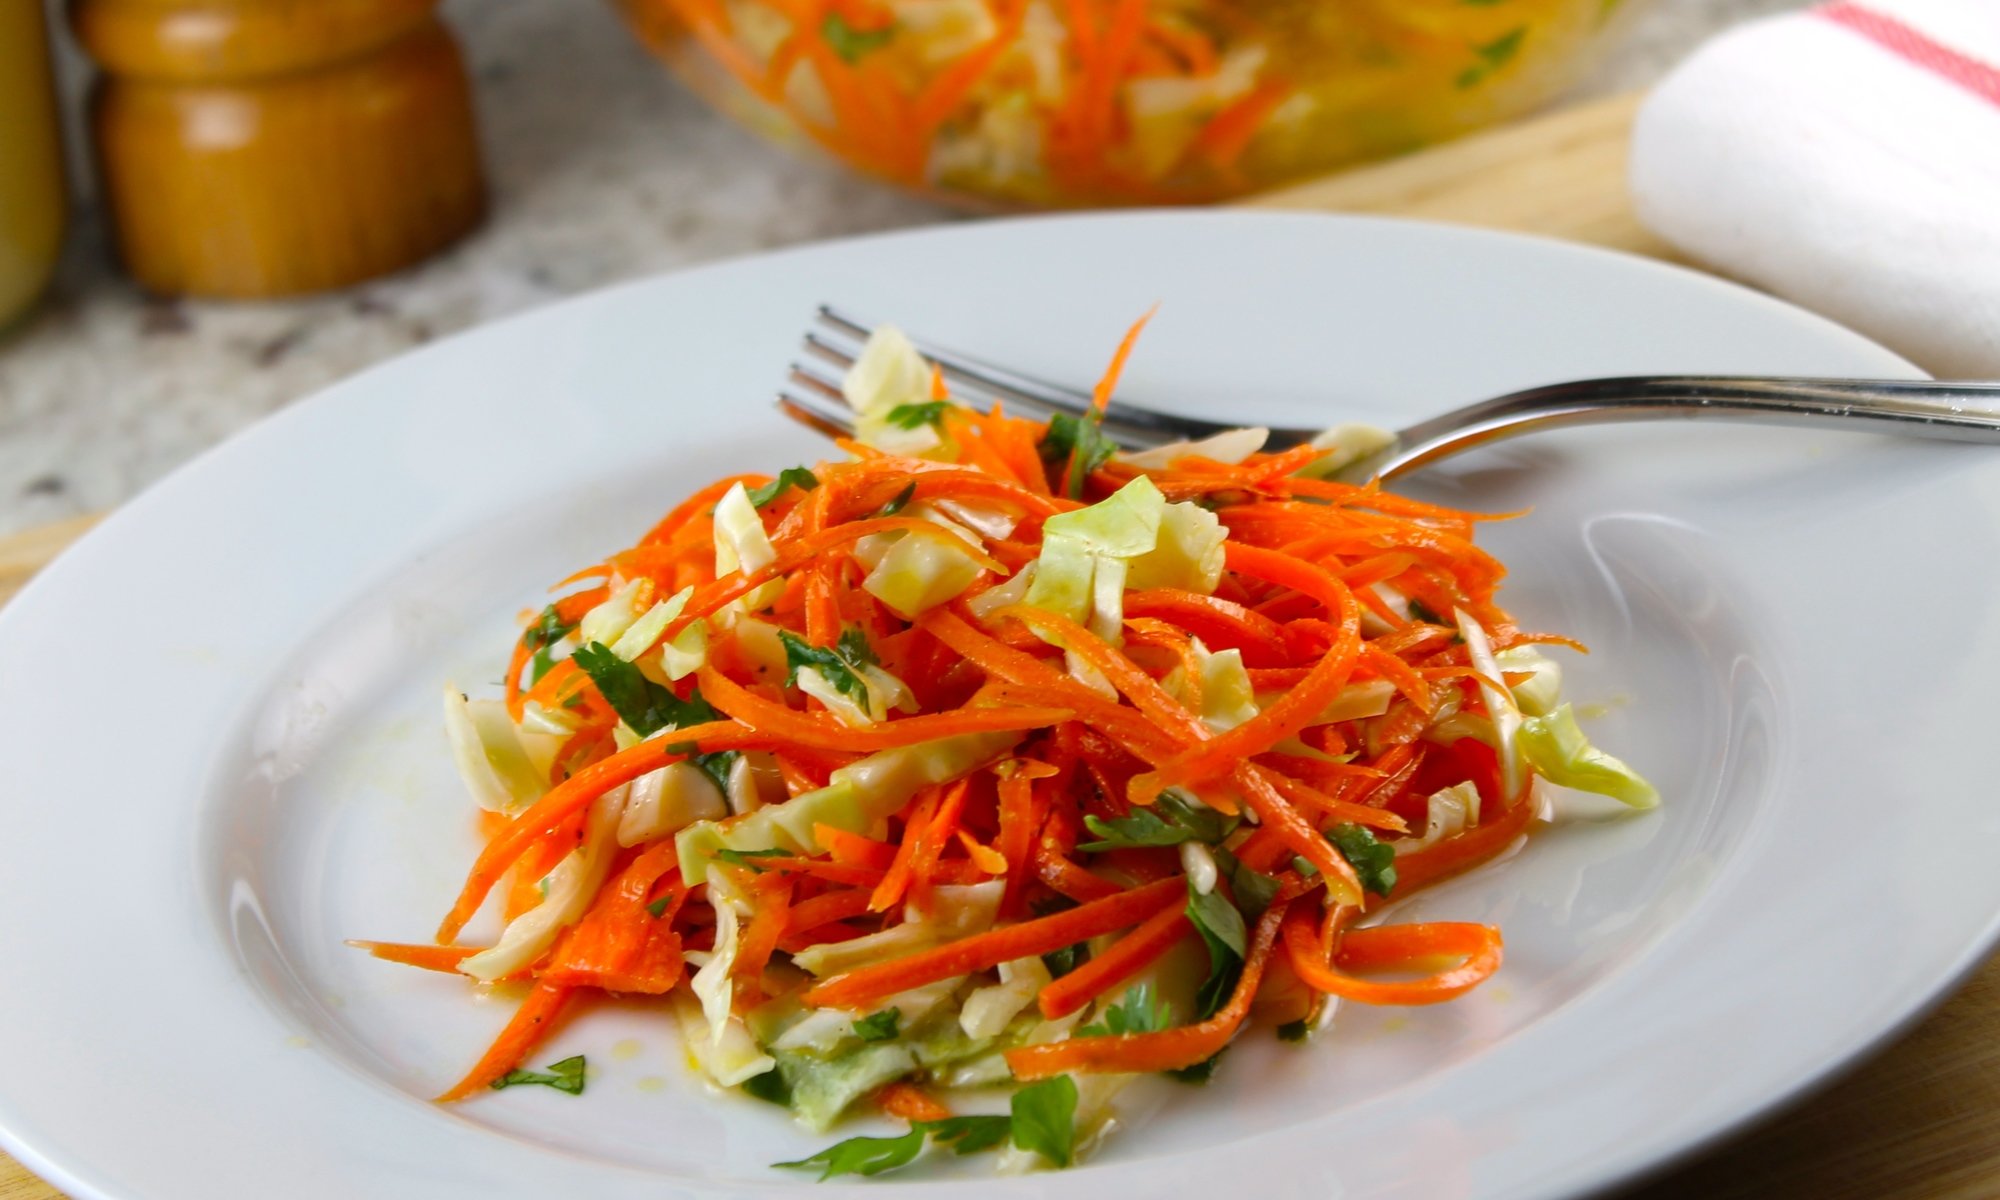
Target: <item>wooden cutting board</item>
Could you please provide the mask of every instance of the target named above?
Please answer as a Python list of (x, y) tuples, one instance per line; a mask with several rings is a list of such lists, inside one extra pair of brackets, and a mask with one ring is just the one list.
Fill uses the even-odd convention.
[[(1997, 957), (1922, 1024), (1807, 1102), (1629, 1193), (1627, 1200), (1766, 1200), (1795, 1197), (1817, 1200), (1869, 1200), (1920, 1196), (1930, 1200), (1988, 1200), (2000, 1191), (2000, 1042), (2000, 963)], [(1636, 99), (1621, 98), (1573, 108), (1382, 165), (1262, 197), (1260, 207), (1395, 214), (1563, 237), (1662, 258), (1674, 257), (1632, 214), (1624, 183), (1626, 150)], [(89, 526), (95, 518), (82, 518), (0, 540), (0, 603)], [(58, 1193), (0, 1154), (0, 1200), (56, 1200)]]

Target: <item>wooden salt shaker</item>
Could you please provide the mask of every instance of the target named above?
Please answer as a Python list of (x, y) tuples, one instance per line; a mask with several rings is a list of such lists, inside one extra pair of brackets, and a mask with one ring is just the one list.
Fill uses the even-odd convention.
[(436, 0), (72, 0), (71, 19), (78, 37), (103, 70), (90, 114), (105, 195), (125, 264), (140, 284), (160, 292), (236, 298), (267, 297), (341, 287), (399, 268), (438, 250), (476, 225), (484, 210), (484, 191), (468, 79), (456, 43), (435, 14)]

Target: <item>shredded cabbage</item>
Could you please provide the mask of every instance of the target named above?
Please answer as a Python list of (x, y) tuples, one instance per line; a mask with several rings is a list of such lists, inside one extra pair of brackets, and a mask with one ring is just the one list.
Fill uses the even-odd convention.
[(1225, 565), (1224, 543), (1228, 534), (1216, 514), (1191, 501), (1166, 504), (1155, 548), (1132, 560), (1127, 584), (1131, 589), (1176, 588), (1210, 596), (1219, 584)]
[[(716, 573), (719, 578), (741, 570), (749, 574), (774, 563), (777, 556), (759, 513), (740, 481), (718, 501), (714, 510), (714, 539), (716, 554)], [(734, 603), (743, 611), (763, 609), (774, 603), (783, 593), (783, 580), (771, 579), (757, 586)]]
[(994, 925), (1005, 882), (997, 880), (979, 884), (943, 886), (933, 889), (934, 905), (927, 915), (907, 906), (903, 922), (878, 932), (851, 939), (817, 944), (792, 956), (794, 965), (816, 976), (833, 975), (984, 931)]
[(1493, 654), (1487, 634), (1479, 622), (1463, 609), (1457, 609), (1455, 618), (1472, 666), (1483, 677), (1479, 686), (1493, 731), (1505, 797), (1510, 801), (1518, 796), (1521, 787), (1522, 765), (1516, 738), (1522, 718), (1512, 696), (1505, 690), (1503, 673)]
[(598, 643), (608, 645), (616, 641), (638, 617), (642, 597), (651, 586), (650, 580), (639, 578), (627, 582), (586, 613), (580, 622), (576, 634), (582, 644)]
[(617, 839), (620, 846), (633, 847), (675, 833), (699, 820), (718, 820), (730, 813), (722, 791), (704, 771), (688, 761), (669, 764), (634, 780), (619, 820)]
[(1005, 755), (1022, 739), (1022, 733), (966, 734), (880, 752), (833, 771), (827, 787), (760, 809), (725, 826), (706, 820), (683, 829), (677, 838), (677, 856), (685, 880), (690, 886), (703, 882), (715, 849), (755, 850), (772, 848), (816, 852), (815, 823), (859, 833), (899, 811), (923, 787), (950, 782)]
[(721, 1086), (735, 1086), (775, 1068), (777, 1062), (759, 1048), (740, 1018), (731, 1017), (718, 1032), (707, 1022), (702, 1004), (684, 989), (675, 989), (669, 996), (686, 1048), (697, 1069)]
[(1237, 464), (1262, 450), (1269, 437), (1269, 428), (1249, 427), (1225, 431), (1200, 440), (1172, 442), (1146, 451), (1118, 455), (1120, 460), (1142, 469), (1163, 470), (1170, 468), (1179, 459), (1193, 456), (1229, 464)]
[(1532, 645), (1520, 645), (1495, 653), (1496, 664), (1507, 673), (1528, 673), (1531, 678), (1511, 686), (1510, 690), (1521, 712), (1529, 716), (1542, 716), (1550, 713), (1560, 701), (1562, 670), (1558, 663), (1542, 654)]
[(1030, 956), (1000, 964), (998, 970), (1000, 982), (974, 990), (962, 1004), (959, 1016), (960, 1027), (967, 1036), (975, 1038), (998, 1037), (1016, 1017), (1034, 1003), (1040, 991), (1052, 981), (1052, 974), (1039, 956)]
[(453, 686), (446, 686), (443, 697), (445, 727), (458, 771), (477, 804), (488, 810), (512, 814), (533, 803), (547, 790), (546, 774), (538, 773), (503, 703), (492, 700), (470, 701)]
[(1114, 644), (1121, 639), (1123, 594), (1129, 570), (1129, 561), (1156, 549), (1167, 504), (1156, 485), (1143, 474), (1100, 503), (1047, 518), (1043, 527), (1044, 543), (1025, 603), (1085, 625)]
[(1475, 784), (1469, 780), (1432, 793), (1426, 800), (1426, 828), (1421, 838), (1397, 840), (1391, 844), (1396, 854), (1403, 855), (1426, 849), (1447, 837), (1455, 836), (1473, 823), (1480, 806), (1480, 798)]
[[(902, 535), (892, 542), (863, 581), (862, 587), (906, 619), (913, 619), (959, 595), (977, 579), (984, 569), (973, 555), (949, 545), (936, 538)], [(964, 535), (970, 532), (943, 518), (936, 522)]]
[(856, 413), (857, 440), (896, 455), (918, 455), (942, 445), (940, 434), (929, 423), (906, 429), (888, 420), (895, 408), (927, 402), (932, 368), (899, 329), (887, 325), (876, 328), (843, 381), (843, 395)]
[(609, 647), (614, 655), (627, 662), (638, 660), (660, 637), (670, 623), (679, 616), (694, 593), (694, 588), (690, 585), (668, 599), (656, 603), (619, 635)]
[(1366, 468), (1374, 458), (1393, 449), (1399, 443), (1396, 435), (1379, 427), (1362, 424), (1344, 424), (1327, 430), (1314, 438), (1310, 444), (1315, 448), (1328, 452), (1296, 474), (1306, 478), (1325, 478)]
[(1659, 804), (1658, 790), (1625, 763), (1593, 746), (1578, 726), (1568, 703), (1546, 714), (1526, 719), (1520, 725), (1518, 736), (1519, 749), (1538, 772), (1552, 784), (1609, 796), (1636, 809), (1651, 809)]

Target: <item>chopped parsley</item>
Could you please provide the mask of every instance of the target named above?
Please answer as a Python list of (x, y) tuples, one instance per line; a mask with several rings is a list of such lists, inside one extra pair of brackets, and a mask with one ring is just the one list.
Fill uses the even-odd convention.
[(1280, 888), (1278, 880), (1248, 867), (1230, 852), (1219, 847), (1212, 852), (1221, 876), (1229, 883), (1237, 908), (1250, 917), (1260, 916), (1268, 907)]
[(1077, 1031), (1078, 1037), (1115, 1036), (1156, 1032), (1169, 1028), (1172, 1015), (1164, 1002), (1156, 997), (1149, 983), (1143, 983), (1128, 989), (1119, 1002), (1108, 1007), (1102, 1014), (1102, 1022), (1085, 1026)]
[(1196, 1021), (1207, 1020), (1225, 1005), (1241, 973), (1247, 946), (1247, 929), (1241, 911), (1217, 890), (1205, 894), (1196, 892), (1190, 880), (1186, 912), (1209, 952), (1210, 971), (1196, 994)]
[(1387, 897), (1396, 884), (1395, 852), (1392, 846), (1381, 842), (1365, 827), (1355, 824), (1342, 824), (1329, 831), (1326, 836), (1355, 870), (1364, 890), (1378, 896)]
[(940, 399), (921, 403), (896, 405), (887, 413), (885, 419), (888, 424), (900, 429), (913, 431), (926, 426), (937, 426), (942, 420), (949, 402)]
[(865, 667), (876, 665), (877, 661), (866, 636), (859, 628), (850, 627), (841, 632), (835, 648), (815, 647), (790, 631), (780, 630), (779, 637), (785, 649), (788, 667), (786, 686), (796, 686), (800, 670), (813, 667), (839, 693), (848, 697), (865, 710), (871, 707), (867, 682), (860, 672)]
[(1169, 792), (1161, 795), (1153, 806), (1132, 808), (1127, 815), (1106, 820), (1090, 814), (1084, 818), (1085, 826), (1101, 840), (1079, 845), (1080, 850), (1095, 852), (1122, 848), (1171, 846), (1191, 841), (1213, 844), (1219, 842), (1235, 828), (1237, 820)]
[(576, 623), (563, 621), (556, 606), (551, 603), (522, 634), (521, 643), (535, 652), (530, 665), (529, 684), (537, 683), (556, 663), (551, 651), (553, 646), (575, 630)]
[(1088, 959), (1088, 949), (1086, 943), (1077, 943), (1070, 946), (1042, 955), (1041, 959), (1053, 978), (1059, 978), (1073, 971)]
[(1517, 56), (1529, 32), (1525, 25), (1513, 29), (1489, 42), (1473, 47), (1479, 61), (1460, 73), (1455, 82), (1458, 88), (1465, 89), (1476, 86), (1484, 81), (1493, 73), (1503, 68)]
[[(571, 658), (588, 674), (609, 705), (630, 728), (643, 738), (663, 730), (685, 728), (718, 720), (718, 713), (701, 697), (698, 687), (684, 700), (671, 690), (647, 678), (635, 664), (622, 660), (602, 644), (594, 642), (578, 649)], [(701, 754), (692, 743), (677, 743), (667, 747), (671, 752), (691, 754), (689, 759), (727, 794), (729, 772), (741, 752), (735, 750)]]
[[(844, 1175), (872, 1176), (908, 1165), (922, 1152), (926, 1139), (951, 1148), (960, 1156), (993, 1149), (1010, 1140), (1018, 1148), (1036, 1152), (1058, 1167), (1068, 1167), (1074, 1157), (1077, 1088), (1070, 1076), (1062, 1075), (1024, 1087), (1012, 1096), (1009, 1115), (956, 1116), (937, 1121), (913, 1123), (908, 1133), (895, 1137), (857, 1137), (844, 1140), (803, 1159), (773, 1164), (781, 1168), (819, 1170), (821, 1181)], [(754, 1084), (778, 1073), (774, 1071), (750, 1081)]]
[(753, 1097), (776, 1105), (789, 1107), (791, 1100), (791, 1089), (777, 1069), (773, 1068), (765, 1073), (752, 1077), (741, 1084), (742, 1090)]
[(1415, 622), (1431, 625), (1449, 627), (1451, 623), (1441, 619), (1437, 613), (1421, 601), (1413, 597), (1407, 601), (1407, 608), (1410, 619)]
[(1304, 1042), (1308, 1037), (1311, 1031), (1311, 1025), (1309, 1021), (1302, 1019), (1283, 1024), (1278, 1027), (1276, 1032), (1279, 1039), (1288, 1042)]
[(915, 1160), (923, 1147), (928, 1131), (918, 1123), (902, 1136), (890, 1138), (861, 1136), (847, 1139), (803, 1159), (772, 1164), (779, 1168), (804, 1169), (821, 1169), (820, 1181), (844, 1175), (872, 1176), (904, 1166)]
[(1163, 1073), (1179, 1082), (1197, 1086), (1205, 1085), (1211, 1080), (1222, 1056), (1226, 1052), (1226, 1048), (1204, 1060), (1186, 1067), (1167, 1070)]
[(1090, 473), (1102, 465), (1116, 452), (1116, 445), (1101, 428), (1102, 413), (1094, 408), (1081, 416), (1064, 413), (1057, 413), (1050, 419), (1047, 432), (1039, 446), (1043, 458), (1050, 463), (1066, 462), (1064, 494), (1073, 499), (1082, 499), (1084, 483)]
[(856, 29), (837, 11), (828, 14), (821, 28), (822, 39), (845, 63), (854, 64), (866, 55), (886, 46), (896, 34), (894, 25), (872, 30)]
[(542, 1085), (573, 1095), (581, 1095), (585, 1088), (586, 1057), (581, 1054), (549, 1065), (546, 1073), (515, 1069), (495, 1080), (490, 1086), (496, 1090), (522, 1085)]
[(711, 854), (713, 859), (733, 865), (744, 867), (760, 873), (767, 869), (755, 860), (766, 858), (789, 857), (789, 852), (775, 848), (744, 851), (724, 848), (716, 850)]
[(1065, 1074), (1040, 1081), (1019, 1090), (1011, 1097), (1012, 1137), (1015, 1147), (1037, 1153), (1057, 1167), (1069, 1167), (1073, 1158), (1075, 1139), (1074, 1119), (1079, 1093), (1073, 1079)]
[(1012, 1133), (1013, 1122), (1011, 1117), (998, 1115), (978, 1115), (947, 1118), (939, 1121), (923, 1123), (937, 1143), (953, 1145), (956, 1154), (965, 1155), (980, 1152), (997, 1146), (1008, 1140)]
[(903, 511), (914, 497), (917, 485), (915, 481), (910, 481), (900, 492), (873, 515), (878, 518), (895, 516)]
[(673, 893), (668, 893), (647, 904), (646, 911), (656, 920), (664, 917), (674, 898)]
[(854, 1033), (864, 1042), (876, 1042), (890, 1040), (898, 1036), (901, 1014), (899, 1008), (890, 1008), (856, 1020), (853, 1024)]
[(819, 486), (819, 481), (811, 470), (802, 466), (785, 468), (774, 480), (747, 493), (753, 507), (760, 508), (767, 506), (792, 487), (796, 487), (801, 491), (810, 492)]

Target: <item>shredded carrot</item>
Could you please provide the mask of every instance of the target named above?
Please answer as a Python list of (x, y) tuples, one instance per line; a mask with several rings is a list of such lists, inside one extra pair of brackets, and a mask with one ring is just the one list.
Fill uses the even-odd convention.
[(1168, 906), (1088, 962), (1044, 987), (1037, 996), (1041, 1014), (1052, 1020), (1069, 1015), (1137, 973), (1193, 931), (1184, 911)]
[(1157, 1032), (1079, 1038), (1024, 1047), (1006, 1052), (1008, 1066), (1017, 1080), (1034, 1080), (1068, 1072), (1152, 1072), (1187, 1068), (1208, 1060), (1227, 1046), (1248, 1014), (1289, 905), (1277, 902), (1263, 914), (1254, 930), (1243, 970), (1226, 1005), (1206, 1021)]
[(544, 982), (536, 985), (486, 1053), (460, 1081), (437, 1098), (441, 1103), (460, 1100), (485, 1088), (519, 1066), (556, 1028), (576, 990), (568, 986)]
[(877, 1095), (877, 1101), (884, 1114), (911, 1122), (933, 1122), (951, 1118), (951, 1110), (918, 1085), (907, 1082), (897, 1082), (884, 1087)]
[(809, 988), (802, 996), (809, 1006), (858, 1008), (896, 993), (1027, 956), (1046, 953), (1141, 922), (1164, 908), (1180, 902), (1186, 886), (1176, 878), (1125, 891), (1054, 915), (964, 938), (940, 947), (849, 972)]
[[(1346, 931), (1330, 966), (1326, 945), (1318, 937), (1310, 916), (1300, 911), (1285, 921), (1283, 940), (1293, 969), (1308, 986), (1327, 994), (1370, 1005), (1427, 1005), (1455, 999), (1487, 979), (1500, 967), (1503, 958), (1501, 932), (1490, 926), (1466, 923), (1428, 923), (1379, 927)], [(1442, 956), (1462, 960), (1431, 975), (1408, 981), (1371, 980), (1353, 976), (1350, 971), (1373, 968), (1405, 967)]]

